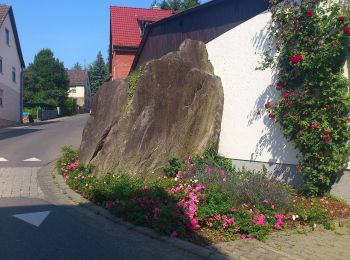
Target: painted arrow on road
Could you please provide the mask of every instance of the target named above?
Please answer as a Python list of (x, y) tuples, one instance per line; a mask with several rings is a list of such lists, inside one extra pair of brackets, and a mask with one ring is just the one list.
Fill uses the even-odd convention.
[(22, 161), (24, 162), (40, 162), (41, 160), (37, 158), (33, 157), (34, 158), (30, 158), (28, 159)]
[(7, 162), (8, 160), (2, 157), (0, 157), (0, 162)]
[(39, 227), (47, 217), (50, 213), (50, 211), (45, 211), (43, 212), (36, 212), (32, 213), (20, 214), (13, 215), (13, 217), (14, 217), (28, 223), (37, 227)]

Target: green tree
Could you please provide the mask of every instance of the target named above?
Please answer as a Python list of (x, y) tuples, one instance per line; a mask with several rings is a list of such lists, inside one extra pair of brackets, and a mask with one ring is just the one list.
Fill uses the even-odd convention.
[(82, 70), (82, 65), (78, 62), (76, 62), (73, 67), (73, 69), (78, 70)]
[(183, 11), (201, 4), (199, 0), (184, 0), (182, 3), (181, 10)]
[(43, 49), (34, 57), (34, 62), (29, 65), (24, 77), (24, 83), (25, 87), (24, 92), (24, 103), (31, 104), (40, 103), (55, 106), (62, 106), (67, 98), (69, 83), (68, 77), (63, 63), (58, 60), (50, 49)]
[(201, 4), (199, 0), (164, 0), (160, 1), (154, 0), (151, 6), (158, 5), (159, 5), (161, 9), (168, 10), (183, 11), (190, 8)]
[(104, 61), (101, 51), (97, 54), (96, 60), (93, 63), (89, 65), (88, 69), (91, 91), (92, 95), (93, 95), (97, 92), (100, 87), (108, 78), (108, 69)]

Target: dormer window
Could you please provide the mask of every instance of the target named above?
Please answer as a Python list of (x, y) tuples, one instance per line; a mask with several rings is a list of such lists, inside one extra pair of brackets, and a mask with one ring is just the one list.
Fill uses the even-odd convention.
[(147, 26), (153, 22), (151, 21), (149, 21), (139, 20), (139, 23), (141, 36), (142, 38), (144, 34)]
[(5, 29), (5, 42), (9, 47), (10, 43), (10, 39), (8, 38), (10, 38), (10, 34), (8, 29), (6, 27)]

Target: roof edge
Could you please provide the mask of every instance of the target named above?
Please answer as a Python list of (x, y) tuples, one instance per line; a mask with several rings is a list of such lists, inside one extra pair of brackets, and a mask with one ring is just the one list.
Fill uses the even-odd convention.
[(19, 39), (17, 28), (15, 20), (13, 10), (11, 5), (8, 13), (10, 15), (10, 19), (14, 35), (16, 44), (17, 51), (20, 59), (21, 67), (24, 68), (25, 68), (25, 64), (23, 56)]

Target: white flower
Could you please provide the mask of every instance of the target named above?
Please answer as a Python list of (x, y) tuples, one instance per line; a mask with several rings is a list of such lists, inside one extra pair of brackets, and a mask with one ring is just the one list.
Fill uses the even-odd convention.
[(315, 228), (318, 226), (315, 224), (312, 226)]
[(297, 215), (294, 217), (299, 218), (299, 216)]
[(88, 186), (87, 182), (85, 186), (88, 187)]
[(174, 180), (177, 182), (178, 180), (178, 178), (176, 176)]
[(194, 183), (198, 183), (198, 180), (194, 180)]

